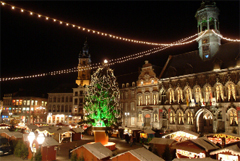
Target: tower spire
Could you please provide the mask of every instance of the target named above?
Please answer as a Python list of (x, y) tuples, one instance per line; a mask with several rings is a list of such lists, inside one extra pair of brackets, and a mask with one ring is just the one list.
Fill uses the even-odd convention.
[(220, 45), (221, 45), (221, 38), (220, 38), (214, 34), (211, 30), (215, 30), (216, 33), (220, 33), (219, 28), (219, 19), (218, 21), (219, 10), (216, 6), (216, 4), (214, 1), (204, 0), (203, 0), (200, 7), (197, 11), (195, 15), (195, 16), (197, 20), (198, 31), (199, 35), (202, 34), (203, 31), (208, 30), (205, 35), (201, 38), (196, 41), (198, 41), (199, 55), (203, 61), (209, 60), (215, 55), (218, 50)]
[(89, 49), (87, 41), (87, 37), (85, 42), (84, 43), (84, 47), (83, 45), (82, 51), (79, 52), (78, 61), (78, 76), (76, 82), (79, 86), (89, 85), (90, 84), (91, 70), (87, 70), (83, 68), (90, 64), (91, 64), (91, 57), (89, 53)]

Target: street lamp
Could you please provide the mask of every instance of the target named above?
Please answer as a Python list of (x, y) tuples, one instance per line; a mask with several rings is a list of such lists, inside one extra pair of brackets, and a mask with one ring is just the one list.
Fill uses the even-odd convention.
[(28, 136), (28, 139), (30, 143), (30, 147), (32, 152), (33, 152), (32, 144), (35, 138), (35, 134), (32, 132), (30, 132)]
[(41, 148), (41, 144), (44, 142), (45, 138), (43, 134), (44, 133), (40, 133), (37, 138), (37, 141), (39, 145), (39, 150)]

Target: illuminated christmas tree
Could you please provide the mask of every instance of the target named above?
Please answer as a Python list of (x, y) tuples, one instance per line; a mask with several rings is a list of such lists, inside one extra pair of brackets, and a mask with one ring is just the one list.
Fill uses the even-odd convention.
[(98, 68), (96, 72), (91, 76), (91, 82), (89, 86), (88, 87), (88, 92), (85, 98), (85, 108), (87, 115), (86, 114), (87, 122), (89, 123), (94, 127), (109, 127), (113, 125), (117, 125), (117, 120), (120, 116), (120, 110), (118, 109), (119, 105), (119, 101), (120, 97), (119, 90), (116, 83), (116, 79), (114, 75), (112, 68), (111, 70), (107, 65), (107, 61), (103, 66)]

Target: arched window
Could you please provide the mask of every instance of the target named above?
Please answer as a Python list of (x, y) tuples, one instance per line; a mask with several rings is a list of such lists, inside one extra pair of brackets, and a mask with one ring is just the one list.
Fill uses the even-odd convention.
[(170, 113), (170, 124), (175, 124), (175, 114), (172, 110)]
[(155, 94), (153, 94), (153, 104), (156, 105), (157, 103), (157, 95)]
[(190, 87), (187, 87), (185, 91), (185, 94), (186, 102), (188, 102), (186, 101), (190, 102), (192, 98), (192, 92)]
[(169, 102), (170, 104), (174, 102), (174, 93), (173, 89), (169, 89)]
[(229, 111), (229, 117), (230, 125), (233, 126), (237, 126), (238, 124), (237, 115), (237, 111), (234, 109), (233, 109)]
[(180, 125), (184, 124), (184, 116), (182, 111), (181, 110), (178, 114), (179, 119), (178, 117), (179, 120), (178, 121)]
[(234, 99), (235, 101), (236, 99), (235, 86), (233, 83), (229, 83), (227, 86), (228, 102), (229, 101)]
[(179, 88), (176, 89), (177, 97), (177, 102), (180, 103), (184, 100), (183, 99), (182, 90)]
[(138, 96), (138, 105), (141, 106), (142, 104), (142, 95)]
[(150, 103), (150, 95), (146, 95), (145, 97), (146, 105), (149, 105)]
[(212, 91), (210, 86), (208, 84), (205, 88), (205, 101), (208, 102), (213, 101), (209, 99), (213, 98), (212, 97)]
[(191, 125), (193, 124), (193, 113), (189, 111), (188, 114), (188, 124)]
[(195, 88), (195, 99), (197, 103), (202, 101), (202, 96), (200, 87), (199, 86)]
[(217, 102), (224, 100), (223, 89), (221, 84), (217, 84), (216, 87), (216, 96)]

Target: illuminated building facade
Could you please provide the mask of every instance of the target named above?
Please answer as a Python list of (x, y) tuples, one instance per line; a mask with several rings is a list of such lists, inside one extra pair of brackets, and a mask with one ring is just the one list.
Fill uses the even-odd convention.
[[(240, 110), (239, 106), (240, 102), (240, 70), (239, 43), (231, 43), (221, 44), (219, 38), (210, 33), (198, 40), (199, 50), (189, 52), (178, 55), (170, 56), (161, 72), (158, 73), (147, 60), (144, 64), (136, 82), (136, 87), (128, 87), (123, 84), (121, 90), (121, 104), (123, 111), (127, 108), (123, 103), (133, 99), (125, 96), (126, 90), (129, 94), (132, 88), (136, 93), (135, 100), (136, 106), (136, 124), (133, 125), (123, 120), (123, 125), (130, 126), (168, 130), (189, 130), (203, 133), (220, 132), (231, 132), (240, 134), (240, 128), (238, 114)], [(213, 29), (219, 34), (218, 10), (214, 2), (202, 2), (201, 7), (197, 10), (196, 17), (198, 25), (199, 34), (206, 29)], [(135, 116), (128, 115), (130, 118)]]
[(4, 94), (3, 101), (3, 107), (2, 116), (3, 122), (7, 122), (11, 123), (11, 121), (13, 121), (12, 123), (19, 123), (17, 122), (29, 123), (46, 122), (47, 111), (46, 106), (47, 108), (47, 98), (38, 97), (30, 96), (25, 92), (21, 90), (17, 92), (12, 94)]

